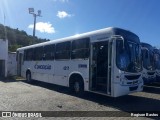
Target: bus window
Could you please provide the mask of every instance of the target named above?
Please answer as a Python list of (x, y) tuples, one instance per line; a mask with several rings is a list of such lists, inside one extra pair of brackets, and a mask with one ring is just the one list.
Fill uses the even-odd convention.
[(23, 61), (26, 61), (26, 50), (24, 50), (23, 59)]
[(34, 48), (34, 60), (42, 60), (43, 58), (43, 47), (38, 47)]
[(145, 57), (147, 60), (149, 56), (148, 55), (148, 51), (146, 49), (145, 53)]
[(33, 60), (33, 49), (27, 49), (25, 52), (25, 60), (27, 61), (29, 61)]
[(16, 61), (18, 61), (19, 50), (18, 52), (17, 50), (16, 55)]
[(62, 42), (64, 43), (60, 43), (56, 44), (56, 52), (55, 59), (57, 60), (70, 59), (70, 45), (71, 47), (70, 42)]
[(86, 39), (74, 40), (72, 43), (72, 50), (71, 59), (82, 59), (90, 57), (89, 56), (89, 38), (84, 38)]
[(55, 45), (47, 45), (45, 46), (44, 47), (44, 53), (43, 60), (54, 60), (55, 55), (54, 57), (55, 47)]

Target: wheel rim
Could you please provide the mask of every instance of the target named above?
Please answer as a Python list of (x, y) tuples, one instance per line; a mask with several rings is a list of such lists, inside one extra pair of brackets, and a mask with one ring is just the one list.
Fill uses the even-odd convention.
[(30, 81), (30, 74), (27, 74), (27, 81)]
[(80, 86), (79, 87), (79, 82), (75, 82), (74, 87), (75, 92), (79, 92)]

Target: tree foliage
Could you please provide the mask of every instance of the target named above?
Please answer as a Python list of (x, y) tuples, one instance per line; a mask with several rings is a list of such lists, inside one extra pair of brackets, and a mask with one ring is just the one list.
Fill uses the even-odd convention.
[(7, 26), (5, 26), (1, 24), (0, 25), (0, 39), (8, 39), (9, 49), (10, 52), (15, 52), (17, 49), (18, 48), (30, 45), (39, 43), (49, 41), (49, 39), (43, 39), (31, 36), (32, 35), (29, 35), (23, 30), (14, 29)]

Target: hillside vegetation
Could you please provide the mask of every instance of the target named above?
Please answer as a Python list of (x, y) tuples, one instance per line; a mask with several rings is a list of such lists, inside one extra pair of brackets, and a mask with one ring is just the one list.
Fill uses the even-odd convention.
[(49, 41), (50, 40), (44, 39), (43, 39), (35, 37), (32, 36), (27, 34), (25, 31), (11, 28), (7, 26), (5, 26), (1, 24), (0, 25), (0, 39), (4, 39), (7, 38), (8, 40), (9, 51), (11, 52), (15, 52), (17, 48), (26, 46), (38, 43)]

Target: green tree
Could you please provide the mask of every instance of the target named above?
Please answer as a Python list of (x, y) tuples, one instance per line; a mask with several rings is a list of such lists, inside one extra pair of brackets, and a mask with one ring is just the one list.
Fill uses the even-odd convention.
[(32, 36), (27, 34), (24, 30), (18, 30), (18, 28), (16, 29), (11, 28), (7, 26), (5, 26), (1, 24), (0, 25), (0, 39), (8, 39), (9, 49), (10, 52), (15, 52), (17, 49), (18, 48), (30, 45), (39, 43), (49, 41), (48, 39), (43, 39), (35, 37)]

